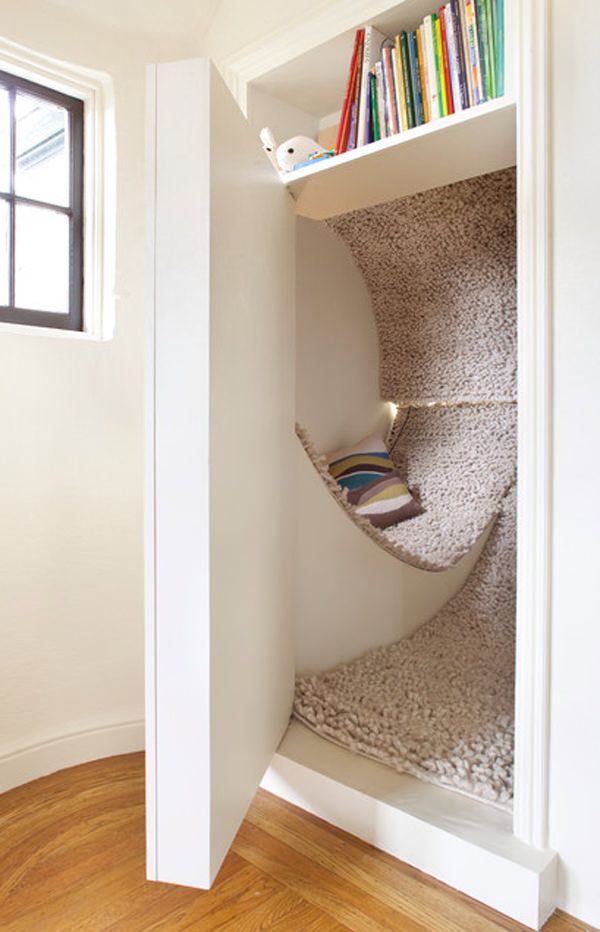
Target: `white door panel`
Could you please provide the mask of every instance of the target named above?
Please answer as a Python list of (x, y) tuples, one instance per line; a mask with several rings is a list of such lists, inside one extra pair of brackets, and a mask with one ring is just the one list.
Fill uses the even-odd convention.
[(148, 873), (150, 878), (201, 887), (209, 887), (287, 724), (293, 692), (291, 542), (293, 538), (294, 214), (292, 201), (279, 182), (258, 141), (214, 69), (206, 60), (193, 60), (151, 67), (149, 77), (148, 128), (150, 223), (148, 243), (146, 542)]

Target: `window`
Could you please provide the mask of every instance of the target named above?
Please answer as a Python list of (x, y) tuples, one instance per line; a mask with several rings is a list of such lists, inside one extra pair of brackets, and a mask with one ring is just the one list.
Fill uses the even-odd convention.
[(83, 101), (0, 70), (0, 321), (78, 331), (83, 330)]

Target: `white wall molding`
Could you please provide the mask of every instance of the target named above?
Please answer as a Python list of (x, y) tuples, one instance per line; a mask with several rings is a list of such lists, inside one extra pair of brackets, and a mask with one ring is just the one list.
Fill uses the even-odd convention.
[(16, 750), (0, 757), (0, 793), (48, 774), (97, 759), (144, 750), (144, 722), (139, 720), (109, 725), (64, 735)]
[(519, 396), (519, 466), (517, 631), (516, 734), (514, 832), (526, 843), (542, 848), (548, 844), (548, 799), (551, 619), (552, 396), (549, 174), (548, 25), (550, 13), (547, 0), (519, 2), (518, 136), (518, 180)]
[[(218, 47), (215, 51), (216, 63), (227, 85), (243, 111), (247, 111), (247, 84), (260, 76), (304, 53), (312, 48), (385, 12), (390, 6), (389, 0), (335, 0), (308, 12), (305, 7), (299, 8), (298, 14), (283, 25), (261, 36), (255, 41), (247, 44), (235, 52), (220, 58)], [(210, 32), (208, 43), (211, 48)]]
[(145, 731), (146, 753), (146, 870), (148, 880), (158, 880), (157, 826), (158, 822), (157, 795), (157, 730), (155, 725), (158, 713), (157, 655), (156, 648), (158, 637), (156, 611), (156, 585), (154, 568), (156, 561), (156, 505), (155, 482), (156, 450), (155, 424), (156, 420), (156, 381), (154, 361), (156, 357), (156, 337), (155, 316), (156, 304), (157, 176), (157, 65), (148, 65), (146, 69), (146, 108), (145, 112), (146, 148), (145, 202), (146, 210), (146, 241), (145, 286), (147, 309), (144, 322), (146, 363), (144, 367), (144, 502), (144, 601), (145, 623)]

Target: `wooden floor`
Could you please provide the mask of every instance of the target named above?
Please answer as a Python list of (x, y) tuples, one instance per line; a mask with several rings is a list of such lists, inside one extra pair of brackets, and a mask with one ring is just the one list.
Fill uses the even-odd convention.
[[(105, 932), (134, 932), (196, 930), (327, 932), (390, 930), (397, 932), (488, 932), (523, 928), (346, 834), (262, 791), (258, 794), (210, 893), (145, 881), (143, 756), (137, 753), (80, 766), (37, 781), (0, 796), (0, 932)], [(586, 927), (559, 913), (545, 927), (548, 932), (574, 932)]]

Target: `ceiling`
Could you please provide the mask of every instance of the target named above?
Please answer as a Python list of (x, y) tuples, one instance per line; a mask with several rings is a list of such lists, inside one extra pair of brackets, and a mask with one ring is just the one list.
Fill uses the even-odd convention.
[(204, 36), (221, 0), (51, 0), (52, 6), (71, 11), (93, 23), (126, 32), (166, 39), (177, 40), (182, 39), (196, 41)]

